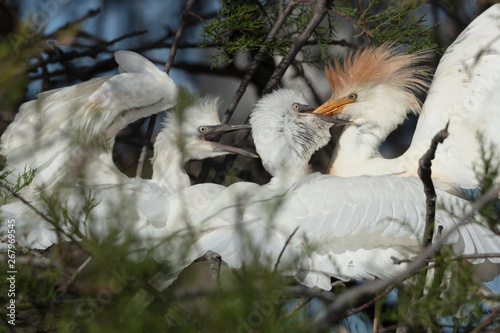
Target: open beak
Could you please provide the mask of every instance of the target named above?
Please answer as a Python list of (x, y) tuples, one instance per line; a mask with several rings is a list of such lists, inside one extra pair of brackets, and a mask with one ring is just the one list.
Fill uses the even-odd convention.
[(200, 135), (200, 139), (211, 142), (211, 143), (217, 151), (225, 152), (234, 154), (238, 154), (255, 158), (259, 158), (259, 156), (253, 153), (240, 148), (235, 147), (223, 144), (213, 140), (218, 139), (221, 135), (232, 132), (246, 130), (250, 130), (252, 126), (248, 124), (236, 125), (221, 124), (219, 125), (207, 126), (207, 130), (202, 134)]
[(318, 113), (317, 114), (315, 109), (309, 106), (305, 105), (301, 105), (301, 110), (300, 108), (299, 113), (308, 113), (312, 114), (323, 121), (327, 123), (329, 123), (333, 125), (343, 125), (350, 124), (351, 121), (349, 116), (342, 114), (335, 114), (331, 116)]
[(327, 116), (331, 116), (340, 113), (346, 105), (353, 103), (355, 101), (347, 96), (341, 98), (337, 100), (333, 99), (333, 97), (328, 100), (312, 112), (318, 114), (322, 114)]

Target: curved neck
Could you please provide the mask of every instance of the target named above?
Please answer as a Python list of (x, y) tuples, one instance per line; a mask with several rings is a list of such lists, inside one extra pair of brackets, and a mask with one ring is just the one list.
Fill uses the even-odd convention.
[(270, 189), (277, 191), (285, 191), (289, 189), (292, 185), (301, 179), (309, 174), (309, 167), (308, 163), (298, 159), (291, 159), (289, 163), (283, 164), (280, 168), (276, 170), (273, 176), (270, 181), (267, 185)]
[[(172, 142), (173, 143), (164, 145), (160, 150), (155, 142), (155, 146), (154, 154), (152, 161), (153, 168), (152, 181), (164, 187), (172, 193), (187, 187), (191, 185), (189, 177), (184, 169), (184, 158), (182, 152), (177, 148), (176, 144)], [(162, 141), (157, 139), (157, 143)]]
[(330, 164), (329, 173), (340, 176), (350, 176), (359, 175), (361, 170), (369, 163), (378, 160), (385, 160), (381, 156), (378, 150), (379, 146), (387, 137), (392, 130), (394, 130), (395, 126), (388, 126), (385, 128), (381, 127), (380, 124), (371, 122), (365, 120), (357, 122), (353, 125), (348, 126), (343, 132), (334, 150)]

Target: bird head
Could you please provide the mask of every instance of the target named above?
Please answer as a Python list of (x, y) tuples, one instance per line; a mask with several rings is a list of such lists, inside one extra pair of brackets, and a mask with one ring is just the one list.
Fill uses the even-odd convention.
[[(252, 112), (250, 119), (255, 146), (265, 168), (271, 175), (275, 176), (283, 170), (307, 169), (308, 161), (314, 152), (328, 143), (330, 139), (330, 128), (335, 124), (331, 122), (324, 122), (315, 114), (311, 113), (313, 108), (309, 107), (301, 92), (290, 89), (279, 89), (265, 96), (258, 101)], [(348, 121), (339, 118), (338, 123), (343, 124)]]
[(346, 55), (343, 62), (336, 60), (325, 69), (326, 76), (332, 91), (332, 97), (313, 112), (328, 115), (343, 113), (351, 117), (356, 125), (365, 122), (380, 122), (390, 128), (395, 128), (406, 116), (410, 111), (419, 112), (422, 105), (414, 93), (423, 90), (429, 85), (425, 77), (427, 68), (415, 65), (426, 57), (422, 54), (395, 54), (395, 47), (391, 44), (385, 44), (376, 48), (369, 48)]
[(181, 112), (173, 112), (168, 115), (165, 121), (164, 129), (158, 134), (155, 145), (155, 153), (163, 150), (162, 145), (176, 145), (184, 155), (183, 161), (194, 159), (202, 159), (229, 154), (239, 154), (252, 157), (257, 157), (259, 156), (245, 150), (221, 143), (216, 141), (221, 135), (231, 132), (251, 129), (250, 125), (245, 124), (241, 125), (235, 125), (221, 124), (219, 117), (219, 99), (212, 97), (205, 97), (199, 102), (186, 108)]

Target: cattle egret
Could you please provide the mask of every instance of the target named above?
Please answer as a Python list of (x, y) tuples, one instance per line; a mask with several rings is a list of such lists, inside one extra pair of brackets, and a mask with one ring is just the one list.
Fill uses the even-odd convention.
[[(120, 183), (128, 179), (117, 169), (112, 160), (112, 149), (115, 137), (122, 128), (134, 121), (173, 107), (177, 102), (177, 87), (168, 75), (160, 70), (148, 60), (138, 54), (128, 51), (117, 51), (115, 55), (121, 74), (109, 77), (99, 78), (72, 86), (53, 90), (39, 94), (35, 100), (22, 104), (20, 111), (1, 137), (2, 148), (1, 152), (6, 158), (6, 164), (15, 170), (8, 179), (15, 183), (19, 174), (23, 172), (26, 167), (38, 170), (31, 185), (32, 190), (36, 192), (41, 189), (46, 189), (63, 179), (68, 175), (78, 175), (86, 172), (86, 181), (91, 184), (110, 183)], [(69, 183), (74, 182), (72, 177)]]
[[(391, 278), (405, 269), (405, 265), (394, 265), (391, 257), (405, 259), (420, 251), (426, 212), (425, 196), (420, 180), (414, 177), (404, 178), (390, 176), (378, 177), (368, 176), (345, 178), (317, 174), (307, 175), (307, 165), (312, 153), (328, 142), (330, 124), (325, 124), (312, 114), (301, 112), (307, 109), (299, 92), (285, 89), (276, 91), (266, 96), (257, 103), (251, 116), (252, 134), (259, 154), (265, 167), (274, 176), (269, 185), (262, 186), (241, 182), (229, 186), (207, 203), (198, 208), (196, 202), (189, 200), (191, 194), (180, 192), (176, 194), (177, 199), (168, 203), (171, 208), (181, 206), (182, 197), (186, 198), (183, 219), (184, 226), (168, 224), (150, 226), (139, 231), (150, 248), (155, 248), (152, 254), (156, 260), (175, 262), (174, 267), (183, 267), (209, 250), (219, 253), (229, 267), (237, 268), (257, 261), (272, 268), (283, 250), (281, 264), (287, 274), (291, 274), (304, 285), (330, 289), (330, 278), (355, 279)], [(500, 238), (478, 224), (467, 224), (455, 229), (458, 218), (439, 207), (436, 218), (436, 230), (443, 227), (443, 233), (454, 230), (446, 240), (457, 255), (495, 253), (500, 250)], [(490, 280), (499, 273), (499, 258), (471, 260), (482, 280)], [(183, 235), (197, 239), (187, 257), (176, 258), (176, 254), (186, 252), (172, 250), (172, 242), (161, 242), (166, 238), (171, 239), (173, 234), (178, 238)], [(443, 191), (438, 191), (439, 203), (459, 214), (467, 207), (467, 202)], [(194, 191), (195, 186), (185, 190)], [(296, 227), (298, 232), (291, 237)]]
[(190, 185), (190, 180), (184, 169), (185, 162), (192, 159), (200, 160), (232, 153), (255, 157), (256, 155), (241, 149), (213, 141), (221, 135), (229, 132), (250, 129), (250, 125), (233, 125), (221, 124), (218, 112), (219, 98), (205, 97), (197, 104), (187, 108), (181, 115), (177, 112), (170, 113), (165, 119), (163, 130), (158, 134), (154, 146), (154, 155), (152, 159), (153, 169), (152, 181), (166, 187), (171, 193)]
[[(88, 184), (80, 186), (72, 186), (60, 185), (56, 187), (55, 198), (50, 198), (52, 203), (57, 197), (69, 211), (77, 215), (72, 217), (73, 223), (78, 220), (78, 228), (85, 228), (79, 233), (101, 239), (117, 231), (129, 232), (135, 228), (141, 228), (145, 225), (163, 223), (167, 220), (170, 213), (168, 198), (175, 192), (190, 185), (189, 178), (183, 168), (184, 163), (191, 159), (202, 159), (232, 153), (237, 153), (254, 157), (258, 156), (244, 150), (213, 141), (224, 133), (250, 129), (250, 125), (224, 125), (220, 123), (218, 112), (218, 98), (205, 97), (200, 102), (188, 107), (183, 111), (169, 114), (157, 138), (153, 160), (153, 176), (151, 180), (126, 178), (119, 184)], [(19, 244), (39, 249), (44, 249), (60, 241), (61, 231), (68, 234), (62, 239), (70, 239), (71, 230), (75, 230), (75, 225), (70, 225), (63, 215), (59, 216), (62, 223), (57, 230), (23, 202), (17, 201), (0, 207), (4, 215), (17, 221), (17, 240)], [(225, 188), (220, 185), (208, 184), (204, 186), (197, 186), (197, 192), (191, 195), (191, 199), (197, 198), (198, 204), (202, 202), (204, 196), (213, 197)], [(40, 211), (46, 213), (51, 210), (50, 204), (41, 199), (30, 202)], [(91, 196), (97, 204), (88, 216), (82, 213)], [(65, 213), (61, 207), (57, 210), (61, 214)], [(74, 236), (77, 240), (80, 236), (75, 232)]]
[(357, 53), (346, 55), (343, 65), (337, 62), (325, 70), (333, 96), (314, 112), (325, 114), (334, 114), (340, 112), (352, 117), (354, 125), (345, 128), (333, 154), (329, 173), (340, 176), (381, 175), (417, 176), (418, 160), (430, 145), (432, 137), (449, 122), (449, 137), (438, 147), (432, 168), (433, 178), (441, 188), (451, 190), (457, 187), (475, 189), (478, 185), (474, 171), (474, 165), (481, 167), (481, 150), (477, 135), (481, 134), (487, 144), (491, 142), (500, 147), (500, 137), (498, 133), (500, 126), (500, 98), (498, 93), (500, 86), (500, 4), (496, 4), (473, 21), (447, 50), (440, 61), (423, 108), (409, 149), (400, 158), (384, 159), (378, 152), (379, 145), (396, 126), (401, 123), (410, 111), (419, 111), (418, 101), (412, 92), (424, 86), (422, 67), (411, 67), (423, 57), (405, 54), (394, 55), (394, 49), (389, 44), (376, 48), (369, 48)]

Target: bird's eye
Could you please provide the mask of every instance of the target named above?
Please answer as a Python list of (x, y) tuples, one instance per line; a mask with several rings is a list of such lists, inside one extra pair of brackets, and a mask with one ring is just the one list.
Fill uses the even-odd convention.
[(198, 130), (199, 130), (200, 133), (205, 133), (207, 131), (207, 127), (205, 126), (200, 126)]
[(358, 95), (356, 93), (352, 93), (348, 95), (348, 99), (353, 100), (353, 101), (357, 99)]
[(297, 111), (300, 110), (300, 105), (297, 103), (293, 103), (292, 106), (294, 109), (295, 110)]

